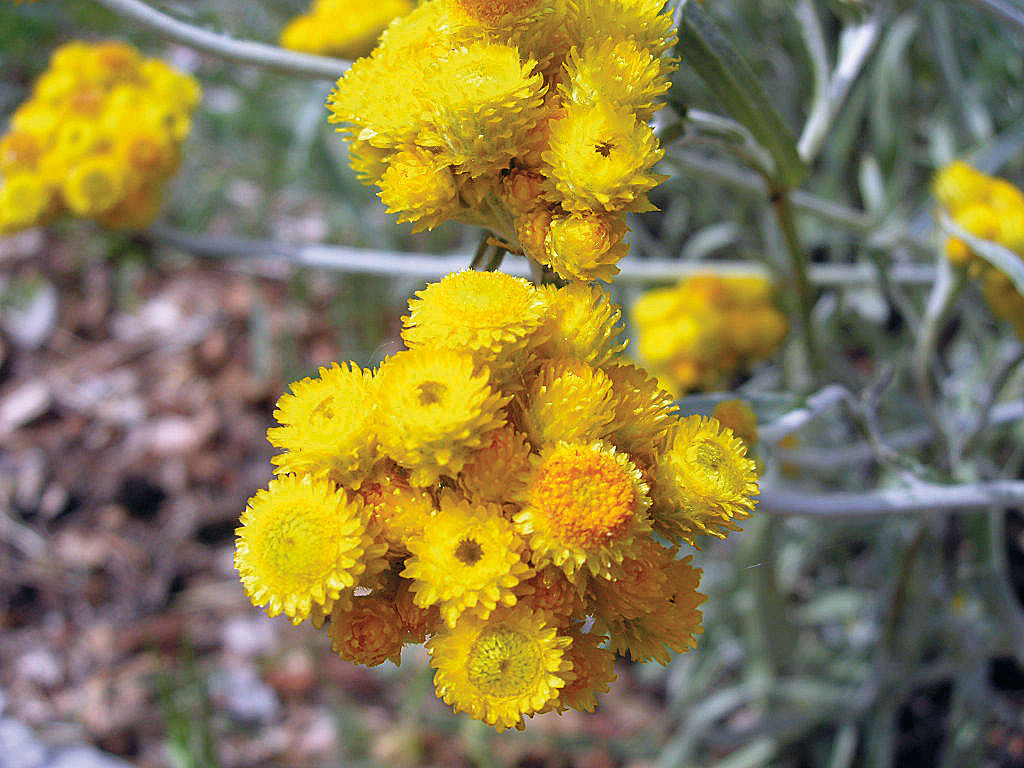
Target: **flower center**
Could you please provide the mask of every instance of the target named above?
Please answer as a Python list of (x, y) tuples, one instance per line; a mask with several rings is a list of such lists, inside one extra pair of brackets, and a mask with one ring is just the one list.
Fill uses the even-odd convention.
[(483, 555), (483, 550), (480, 544), (471, 538), (464, 538), (459, 542), (454, 554), (457, 560), (468, 566), (472, 566), (479, 562)]
[(441, 402), (447, 391), (447, 387), (440, 382), (434, 381), (426, 381), (417, 386), (416, 392), (419, 403), (424, 406), (433, 405)]
[(689, 473), (698, 480), (726, 493), (738, 492), (742, 490), (742, 472), (733, 459), (734, 453), (714, 440), (698, 439), (691, 444), (686, 453), (689, 466)]
[(595, 152), (604, 157), (609, 157), (611, 153), (615, 148), (615, 144), (605, 141), (597, 143), (594, 148)]
[(485, 695), (497, 698), (507, 698), (522, 695), (531, 689), (540, 667), (538, 650), (535, 643), (525, 635), (510, 628), (497, 628), (484, 631), (472, 646), (468, 660), (468, 677), (470, 682)]
[(568, 447), (550, 458), (541, 472), (533, 492), (533, 503), (547, 519), (552, 531), (561, 542), (587, 549), (593, 549), (618, 537), (627, 531), (634, 518), (637, 505), (637, 490), (633, 477), (614, 457), (588, 448)]

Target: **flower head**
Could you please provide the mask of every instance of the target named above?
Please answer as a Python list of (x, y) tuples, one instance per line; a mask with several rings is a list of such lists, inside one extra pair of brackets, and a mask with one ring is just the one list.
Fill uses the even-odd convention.
[(515, 605), (516, 597), (513, 588), (532, 572), (524, 560), (523, 543), (498, 506), (467, 501), (446, 493), (436, 515), (418, 536), (412, 537), (406, 542), (411, 554), (401, 575), (412, 580), (416, 603), (424, 608), (438, 603), (442, 618), (450, 628), (465, 610), (486, 618), (498, 605)]
[(535, 566), (550, 563), (563, 569), (570, 578), (579, 578), (583, 569), (594, 575), (611, 579), (621, 571), (621, 560), (636, 551), (639, 541), (651, 531), (646, 509), (650, 506), (647, 486), (640, 473), (627, 456), (600, 442), (583, 445), (560, 442), (551, 446), (534, 459), (535, 466), (528, 486), (522, 497), (523, 507), (513, 520), (517, 528), (528, 541)]
[(628, 230), (624, 216), (620, 214), (577, 213), (565, 216), (555, 216), (551, 219), (545, 237), (545, 253), (539, 260), (550, 267), (564, 279), (588, 282), (595, 280), (611, 281), (619, 272), (618, 263), (628, 252), (628, 247), (623, 240)]
[(601, 367), (615, 359), (626, 348), (626, 342), (620, 339), (624, 331), (621, 322), (621, 312), (606, 289), (579, 282), (573, 282), (559, 289), (551, 285), (541, 286), (540, 291), (547, 308), (543, 330), (539, 337), (543, 340), (536, 352), (541, 358), (574, 358), (595, 367)]
[(387, 661), (399, 665), (405, 629), (391, 599), (374, 595), (358, 595), (345, 603), (336, 605), (331, 615), (331, 621), (328, 632), (333, 650), (344, 660), (369, 666), (375, 666)]
[(527, 396), (527, 404), (523, 418), (532, 443), (538, 447), (559, 441), (574, 442), (589, 442), (604, 437), (615, 413), (615, 403), (612, 383), (605, 372), (577, 360), (563, 359), (545, 363), (534, 379)]
[(556, 628), (548, 624), (544, 615), (516, 607), (494, 613), (486, 620), (467, 614), (460, 618), (456, 625), (431, 637), (427, 643), (435, 673), (434, 683), (437, 695), (454, 708), (501, 730), (511, 727), (524, 728), (522, 718), (542, 711), (553, 702), (571, 674), (571, 664), (565, 657), (572, 638), (558, 634)]
[(374, 547), (361, 502), (351, 500), (328, 480), (283, 475), (271, 481), (267, 489), (258, 491), (249, 501), (238, 528), (234, 561), (247, 594), (255, 605), (265, 607), (270, 617), (284, 612), (296, 624), (309, 617), (314, 603), (328, 611), (343, 591), (352, 588), (367, 567), (365, 554)]
[(487, 370), (477, 371), (469, 352), (422, 347), (400, 352), (387, 359), (379, 371), (379, 433), (381, 446), (387, 456), (409, 471), (412, 484), (425, 487), (436, 481), (442, 474), (454, 477), (460, 470), (471, 452), (485, 443), (488, 433), (506, 423), (502, 409), (508, 399), (492, 389)]
[(450, 218), (457, 207), (458, 192), (455, 179), (447, 162), (436, 154), (413, 146), (398, 152), (389, 158), (383, 171), (379, 178), (380, 198), (390, 213), (398, 213), (398, 222), (413, 222), (415, 231), (432, 229)]

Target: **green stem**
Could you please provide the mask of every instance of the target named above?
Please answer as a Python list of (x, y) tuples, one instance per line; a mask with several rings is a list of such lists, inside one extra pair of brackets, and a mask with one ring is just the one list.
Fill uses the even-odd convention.
[(770, 199), (780, 227), (795, 289), (796, 312), (800, 325), (808, 363), (813, 373), (820, 374), (823, 369), (823, 362), (812, 326), (811, 315), (813, 304), (813, 295), (808, 276), (808, 260), (799, 238), (790, 198), (790, 189), (776, 188), (771, 190)]

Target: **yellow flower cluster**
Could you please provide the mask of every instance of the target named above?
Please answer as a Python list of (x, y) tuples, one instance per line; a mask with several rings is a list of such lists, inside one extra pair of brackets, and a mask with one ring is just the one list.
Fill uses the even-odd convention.
[(773, 356), (785, 337), (788, 327), (786, 317), (773, 305), (773, 288), (767, 280), (756, 276), (726, 277), (708, 274), (684, 279), (674, 286), (649, 291), (637, 300), (633, 306), (632, 319), (637, 332), (639, 355), (663, 386), (676, 395), (695, 390), (710, 391), (728, 387), (731, 379), (745, 367)]
[(55, 51), (49, 68), (35, 82), (32, 97), (15, 111), (8, 131), (0, 140), (0, 234), (37, 225), (65, 210), (112, 228), (140, 227), (151, 221), (160, 207), (163, 183), (178, 167), (180, 145), (190, 132), (191, 114), (200, 99), (200, 87), (192, 77), (176, 72), (159, 60), (143, 58), (135, 48), (115, 41), (95, 45), (72, 41)]
[(427, 0), (410, 14), (394, 22), (382, 35), (379, 47), (356, 63), (339, 81), (328, 102), (332, 117), (352, 139), (349, 159), (363, 182), (377, 185), (387, 209), (421, 230), (455, 219), (490, 229), (512, 250), (523, 252), (570, 280), (609, 280), (619, 271), (616, 265), (625, 253), (626, 212), (652, 210), (646, 194), (664, 178), (651, 170), (664, 153), (648, 121), (662, 105), (676, 61), (669, 56), (676, 35), (664, 0)]
[[(1024, 193), (1005, 179), (989, 176), (961, 162), (953, 162), (936, 176), (933, 187), (936, 198), (960, 227), (976, 237), (998, 243), (1024, 259)], [(949, 261), (981, 281), (983, 294), (994, 315), (1011, 323), (1020, 339), (1024, 339), (1024, 297), (1019, 293), (1010, 277), (973, 252), (965, 242), (957, 238), (949, 238), (944, 246)]]
[(352, 59), (366, 55), (372, 50), (382, 32), (393, 20), (410, 12), (415, 5), (410, 0), (314, 0), (310, 11), (291, 20), (282, 31), (280, 38), (281, 45), (289, 49), (321, 55), (332, 55)]
[(276, 478), (249, 501), (238, 530), (235, 563), (251, 601), (275, 615), (329, 624), (328, 633), (340, 657), (368, 665), (399, 660), (403, 644), (425, 642), (434, 668), (436, 694), (453, 707), (500, 729), (524, 726), (524, 716), (570, 708), (590, 712), (614, 678), (614, 655), (667, 663), (670, 651), (686, 652), (701, 629), (699, 572), (682, 553), (701, 534), (723, 537), (752, 512), (758, 490), (755, 467), (740, 439), (716, 420), (698, 416), (679, 419), (672, 397), (641, 369), (623, 359), (621, 312), (604, 289), (582, 283), (540, 287), (504, 273), (463, 271), (428, 285), (411, 299), (401, 335), (407, 346), (370, 371), (350, 363), (321, 368), (318, 376), (297, 381), (279, 400), (268, 439), (283, 452), (274, 457)]

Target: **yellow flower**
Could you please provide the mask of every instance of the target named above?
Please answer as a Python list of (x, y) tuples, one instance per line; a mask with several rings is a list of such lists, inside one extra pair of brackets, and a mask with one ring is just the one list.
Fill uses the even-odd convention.
[(499, 506), (461, 499), (447, 492), (442, 497), (439, 510), (419, 536), (412, 536), (406, 543), (411, 553), (401, 577), (412, 580), (416, 604), (422, 607), (439, 604), (442, 619), (451, 628), (466, 610), (484, 619), (500, 605), (510, 606), (516, 603), (514, 587), (532, 572), (523, 560), (524, 546), (510, 522), (502, 516)]
[(588, 442), (604, 437), (615, 414), (615, 404), (612, 383), (604, 371), (577, 360), (564, 359), (548, 362), (540, 369), (529, 390), (523, 420), (532, 443), (538, 448), (558, 441), (575, 442)]
[(334, 607), (328, 632), (333, 650), (344, 660), (368, 666), (375, 666), (387, 661), (399, 665), (405, 628), (395, 609), (394, 602), (389, 598), (384, 598), (373, 595), (357, 595), (345, 604), (339, 604)]
[(37, 224), (49, 209), (52, 196), (50, 191), (37, 174), (25, 172), (9, 175), (0, 182), (0, 233), (17, 231)]
[(295, 625), (308, 618), (315, 604), (328, 611), (344, 590), (352, 589), (367, 567), (366, 552), (373, 547), (361, 502), (350, 500), (329, 481), (285, 475), (270, 481), (268, 489), (258, 491), (249, 501), (242, 515), (237, 534), (234, 562), (247, 594), (255, 606), (264, 607), (270, 617), (285, 613)]
[(410, 348), (430, 347), (463, 350), (473, 354), (477, 364), (486, 364), (493, 371), (507, 363), (516, 363), (544, 321), (544, 301), (534, 286), (524, 279), (499, 272), (466, 270), (449, 274), (440, 281), (429, 284), (409, 301), (409, 315), (403, 318), (402, 338)]
[(455, 627), (436, 634), (426, 643), (435, 671), (434, 684), (437, 695), (457, 711), (462, 711), (502, 731), (509, 727), (524, 728), (523, 718), (542, 711), (553, 702), (571, 674), (571, 666), (565, 656), (572, 639), (558, 634), (556, 628), (548, 624), (544, 615), (518, 608), (496, 612), (487, 621), (468, 614), (461, 617)]
[(570, 212), (637, 210), (652, 210), (645, 194), (666, 177), (651, 173), (651, 168), (664, 155), (650, 126), (638, 120), (631, 111), (602, 102), (597, 104), (568, 104), (564, 118), (553, 121), (550, 126), (550, 147), (543, 154), (545, 168), (558, 202)]
[(436, 154), (413, 146), (390, 157), (379, 179), (380, 198), (390, 213), (398, 213), (398, 222), (410, 222), (414, 224), (413, 231), (432, 229), (449, 219), (458, 208), (458, 192), (455, 179), (447, 162)]
[(547, 308), (543, 330), (538, 336), (543, 340), (536, 353), (543, 358), (574, 358), (595, 367), (605, 366), (619, 356), (628, 343), (621, 339), (624, 329), (621, 323), (621, 309), (612, 300), (607, 289), (574, 281), (560, 288), (549, 284), (539, 289)]
[(419, 534), (434, 514), (434, 503), (430, 494), (423, 489), (410, 487), (397, 468), (389, 462), (383, 462), (362, 484), (358, 491), (372, 519), (381, 529), (383, 538), (388, 544), (390, 555), (399, 556), (407, 554), (406, 543), (409, 537)]
[(505, 424), (503, 408), (508, 399), (492, 389), (486, 369), (476, 372), (471, 354), (454, 350), (423, 347), (397, 353), (384, 362), (379, 373), (379, 441), (385, 454), (410, 471), (411, 484), (424, 487), (432, 484), (442, 475), (456, 477), (471, 452), (485, 444), (489, 432)]
[(735, 530), (734, 520), (748, 518), (756, 503), (758, 486), (755, 462), (747, 457), (744, 443), (716, 420), (694, 414), (679, 421), (668, 451), (661, 455), (655, 471), (655, 489), (658, 502), (655, 511), (655, 527), (672, 541), (684, 540), (692, 543), (694, 531), (724, 538), (728, 530)]
[(628, 362), (606, 367), (606, 372), (612, 384), (615, 407), (614, 416), (607, 433), (607, 440), (635, 458), (642, 457), (649, 463), (667, 447), (668, 438), (676, 421), (677, 407), (673, 397), (641, 368)]
[[(660, 0), (567, 0), (568, 22), (578, 44), (600, 39), (625, 40), (634, 40), (638, 46), (647, 50), (656, 58), (662, 57), (675, 43), (676, 38), (671, 13), (671, 7)], [(668, 59), (665, 63), (666, 71), (672, 66), (673, 61)]]
[(62, 184), (62, 193), (65, 201), (72, 212), (81, 216), (97, 216), (109, 210), (119, 202), (124, 191), (126, 183), (125, 168), (114, 156), (108, 154), (89, 156), (72, 166)]
[(527, 489), (522, 496), (523, 509), (514, 516), (514, 523), (533, 551), (533, 563), (538, 566), (551, 563), (563, 569), (570, 578), (579, 579), (584, 569), (594, 575), (610, 578), (621, 572), (621, 561), (636, 552), (641, 540), (650, 534), (648, 487), (637, 469), (627, 456), (600, 442), (587, 445), (560, 443), (550, 447), (534, 458), (534, 469)]
[(692, 566), (690, 557), (672, 561), (666, 572), (666, 590), (662, 601), (658, 608), (637, 618), (608, 622), (611, 648), (617, 653), (624, 655), (628, 653), (631, 659), (636, 662), (656, 661), (663, 665), (668, 664), (671, 659), (669, 651), (682, 653), (696, 647), (695, 635), (702, 633), (702, 614), (698, 606), (707, 598), (697, 590), (700, 583), (701, 571)]
[(675, 550), (666, 548), (651, 537), (640, 543), (633, 555), (623, 560), (621, 570), (614, 579), (594, 578), (589, 581), (587, 586), (590, 603), (597, 615), (617, 619), (634, 619), (642, 615), (661, 609), (667, 587), (667, 570), (675, 558)]
[(283, 394), (278, 401), (274, 416), (282, 426), (268, 429), (267, 438), (273, 446), (286, 450), (272, 459), (278, 473), (317, 474), (324, 473), (337, 483), (350, 488), (358, 488), (377, 456), (375, 426), (377, 393), (372, 371), (362, 369), (354, 363), (338, 364), (319, 368), (318, 376), (305, 378), (292, 384), (290, 393)]
[(501, 504), (507, 502), (525, 481), (530, 467), (531, 447), (523, 434), (517, 431), (510, 423), (489, 433), (487, 442), (470, 455), (458, 478), (459, 485), (464, 489), (469, 497), (478, 500)]
[(721, 401), (715, 405), (712, 416), (744, 442), (749, 450), (758, 443), (758, 426), (756, 414), (748, 403), (744, 400), (736, 398)]
[(577, 618), (581, 618), (586, 611), (579, 586), (571, 581), (560, 568), (550, 565), (540, 569), (530, 578), (521, 582), (516, 589), (518, 602), (527, 605), (535, 613), (542, 612), (550, 615), (555, 623), (561, 626)]
[(563, 279), (586, 281), (598, 280), (611, 281), (620, 271), (616, 264), (628, 253), (628, 247), (622, 240), (629, 229), (622, 214), (577, 213), (566, 216), (556, 216), (551, 219), (545, 238), (545, 253), (539, 260), (550, 267)]
[(572, 665), (572, 678), (559, 692), (558, 698), (553, 704), (553, 708), (560, 712), (568, 708), (583, 712), (594, 712), (597, 707), (597, 694), (609, 692), (610, 686), (617, 678), (614, 666), (615, 654), (602, 646), (607, 639), (604, 635), (591, 632), (583, 632), (576, 626), (565, 632), (572, 642), (566, 652), (566, 658)]
[(455, 49), (439, 61), (434, 78), (430, 81), (431, 105), (426, 124), (417, 138), (418, 145), (437, 149), (443, 159), (474, 178), (504, 168), (521, 151), (527, 135), (542, 117), (544, 86), (542, 76), (533, 72), (536, 62), (530, 59), (522, 61), (514, 47), (498, 43), (474, 42), (465, 47)]
[(280, 40), (283, 47), (315, 54), (330, 55), (353, 59), (363, 56), (370, 52), (382, 31), (396, 18), (410, 12), (414, 6), (407, 0), (382, 0), (370, 3), (363, 0), (315, 0), (309, 13), (296, 17), (282, 31)]
[(599, 38), (587, 42), (582, 49), (572, 48), (565, 66), (570, 81), (560, 84), (560, 90), (567, 101), (580, 104), (598, 104), (604, 102), (633, 111), (641, 121), (647, 121), (656, 111), (664, 106), (663, 98), (670, 85), (669, 79), (663, 76), (661, 62), (632, 39)]
[(32, 132), (24, 130), (13, 130), (0, 138), (0, 172), (7, 174), (33, 171), (44, 149), (42, 137)]

